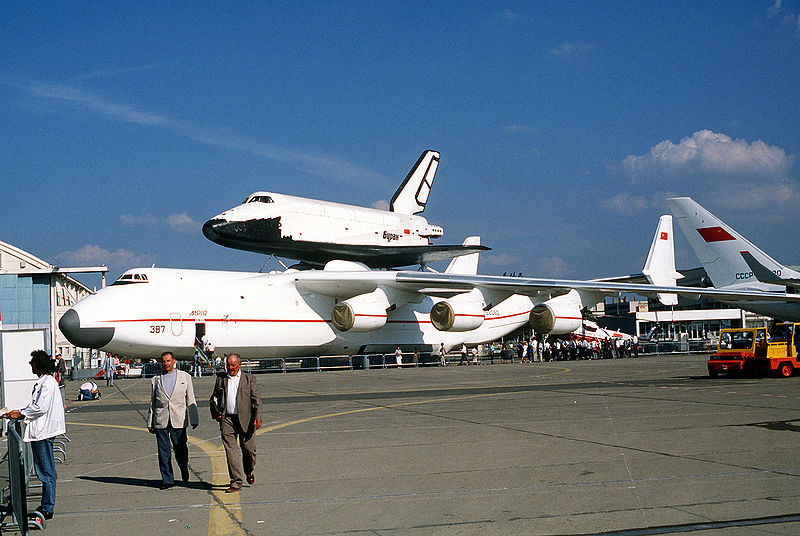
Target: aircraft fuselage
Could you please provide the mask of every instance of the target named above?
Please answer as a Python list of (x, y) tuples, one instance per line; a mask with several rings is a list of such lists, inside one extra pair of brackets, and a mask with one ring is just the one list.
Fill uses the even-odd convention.
[(364, 332), (340, 332), (331, 323), (331, 312), (337, 300), (333, 297), (299, 288), (294, 281), (296, 270), (267, 274), (160, 269), (129, 270), (130, 276), (80, 301), (64, 315), (59, 326), (68, 339), (77, 345), (133, 357), (154, 358), (169, 349), (180, 359), (190, 359), (194, 353), (196, 338), (202, 331), (214, 343), (218, 354), (237, 353), (246, 358), (287, 357), (325, 355), (344, 355), (369, 352), (390, 352), (399, 344), (403, 350), (431, 351), (443, 343), (448, 349), (462, 343), (475, 344), (498, 339), (527, 322), (533, 305), (529, 297), (514, 295), (486, 312), (486, 318), (480, 328), (462, 332), (441, 332), (432, 326), (429, 313), (437, 298), (419, 296), (415, 303), (406, 303), (389, 312), (386, 325), (377, 330)]

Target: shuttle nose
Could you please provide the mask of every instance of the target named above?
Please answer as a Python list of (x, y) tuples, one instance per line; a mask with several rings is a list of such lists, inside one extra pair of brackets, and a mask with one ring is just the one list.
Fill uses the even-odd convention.
[(113, 339), (115, 327), (92, 328), (80, 327), (80, 318), (76, 310), (72, 307), (62, 316), (59, 322), (59, 329), (71, 343), (79, 347), (86, 348), (100, 348), (108, 344)]
[(212, 241), (216, 241), (219, 237), (219, 230), (227, 224), (227, 220), (219, 218), (213, 218), (204, 223), (202, 230), (203, 234), (207, 238)]

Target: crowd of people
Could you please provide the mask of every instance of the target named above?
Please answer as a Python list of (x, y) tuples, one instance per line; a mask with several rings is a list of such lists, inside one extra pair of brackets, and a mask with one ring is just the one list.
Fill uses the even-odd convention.
[(638, 357), (639, 349), (638, 337), (634, 336), (630, 338), (603, 338), (603, 339), (583, 337), (576, 335), (561, 338), (549, 338), (541, 340), (534, 338), (520, 341), (516, 346), (516, 355), (520, 363), (539, 361), (555, 361), (585, 359), (604, 359)]

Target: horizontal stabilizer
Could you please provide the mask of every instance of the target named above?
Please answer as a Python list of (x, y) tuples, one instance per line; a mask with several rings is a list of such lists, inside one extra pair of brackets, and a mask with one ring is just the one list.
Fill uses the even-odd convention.
[(795, 278), (786, 279), (782, 278), (762, 264), (748, 251), (741, 251), (740, 253), (743, 258), (752, 272), (754, 277), (759, 281), (763, 283), (777, 284), (793, 288), (800, 288), (800, 279), (793, 279)]

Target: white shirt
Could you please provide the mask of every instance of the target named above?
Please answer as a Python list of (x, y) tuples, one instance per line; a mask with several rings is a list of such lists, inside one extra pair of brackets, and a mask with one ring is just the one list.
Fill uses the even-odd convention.
[(229, 415), (238, 414), (237, 396), (239, 384), (241, 377), (241, 371), (235, 376), (228, 376), (227, 382), (226, 405), (226, 413)]
[(41, 375), (34, 386), (31, 401), (28, 406), (19, 411), (25, 418), (26, 427), (24, 433), (23, 441), (27, 442), (43, 440), (54, 437), (65, 432), (65, 420), (64, 405), (58, 383), (51, 375)]

